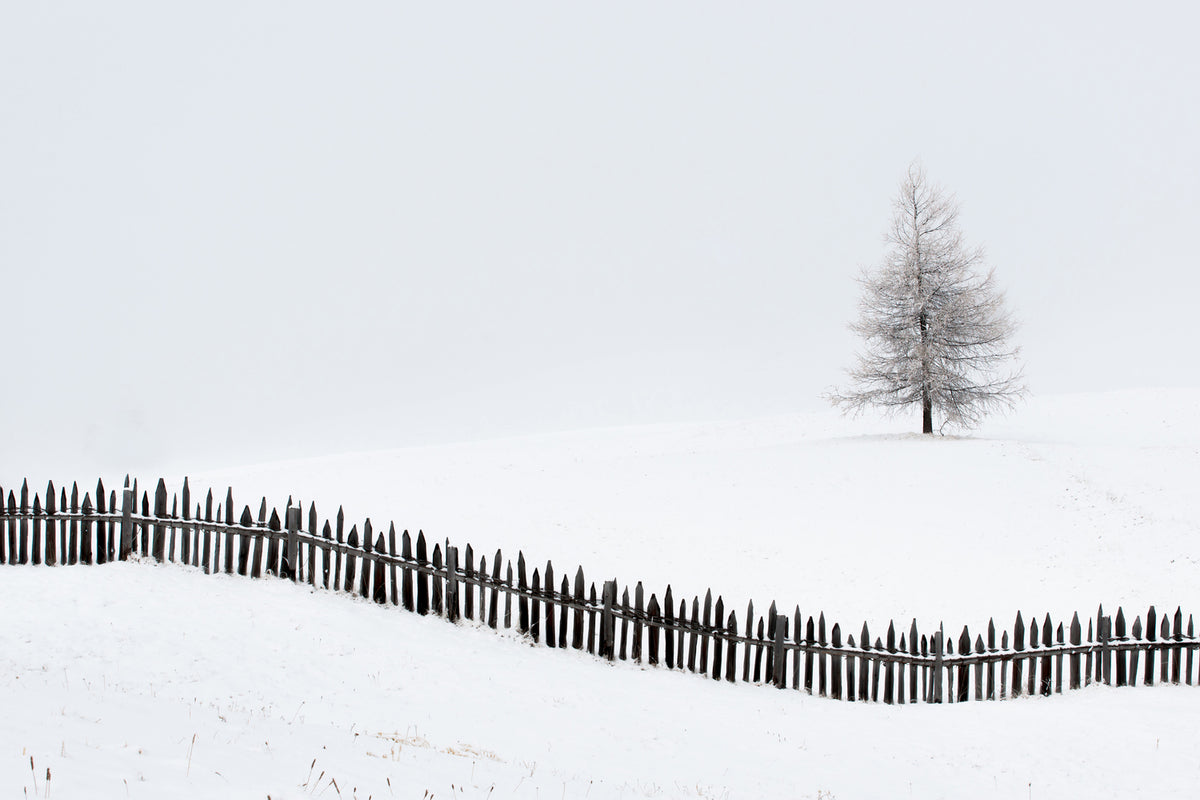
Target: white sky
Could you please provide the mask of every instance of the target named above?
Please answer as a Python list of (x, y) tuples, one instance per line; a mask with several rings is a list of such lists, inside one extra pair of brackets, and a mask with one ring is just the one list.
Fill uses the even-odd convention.
[(857, 269), (880, 259), (891, 197), (913, 157), (961, 199), (967, 239), (985, 245), (1022, 326), (1027, 377), (1035, 393), (1195, 384), (1195, 235), (1200, 209), (1200, 53), (1196, 4), (1066, 4), (862, 3), (813, 12), (799, 3), (445, 3), (7, 3), (0, 15), (0, 321), (6, 364), (0, 397), (0, 477), (76, 477), (79, 470), (200, 466), (592, 425), (775, 413), (815, 406), (852, 360)]

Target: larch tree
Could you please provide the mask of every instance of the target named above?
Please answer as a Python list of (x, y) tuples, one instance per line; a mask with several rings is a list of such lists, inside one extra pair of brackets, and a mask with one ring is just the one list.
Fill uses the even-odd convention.
[(873, 405), (894, 413), (918, 405), (922, 410), (922, 433), (933, 433), (935, 414), (944, 425), (973, 429), (990, 413), (1009, 409), (1026, 392), (1017, 360), (1018, 349), (1009, 342), (1016, 328), (991, 269), (985, 269), (982, 249), (967, 247), (958, 228), (958, 206), (955, 198), (929, 182), (921, 166), (913, 164), (900, 188), (886, 240), (889, 246), (885, 260), (873, 270), (865, 270), (859, 280), (863, 291), (857, 320), (850, 327), (865, 340), (854, 367), (848, 371), (853, 387), (831, 393), (831, 401), (851, 413)]

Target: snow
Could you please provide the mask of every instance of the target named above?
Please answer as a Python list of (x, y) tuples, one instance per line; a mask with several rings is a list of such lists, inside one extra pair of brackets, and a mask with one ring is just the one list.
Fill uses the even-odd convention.
[[(533, 646), (517, 637), (411, 614), (283, 581), (207, 575), (175, 565), (128, 563), (89, 568), (2, 567), (6, 612), (0, 616), (0, 657), (8, 711), (0, 725), (0, 796), (361, 798), (880, 797), (1190, 797), (1200, 775), (1197, 687), (1091, 688), (1048, 699), (906, 707), (841, 703), (763, 687), (736, 685)], [(480, 555), (521, 547), (534, 563), (551, 557), (559, 575), (582, 563), (590, 579), (642, 580), (655, 592), (671, 581), (678, 598), (712, 587), (737, 609), (777, 600), (856, 628), (917, 619), (922, 628), (1010, 624), (1016, 611), (1061, 619), (1073, 611), (1197, 608), (1200, 451), (1200, 391), (1149, 391), (1041, 399), (970, 437), (923, 438), (906, 433), (907, 422), (848, 421), (827, 415), (599, 431), (333, 457), (232, 469), (192, 477), (193, 496), (231, 484), (239, 504), (314, 499), (323, 517), (345, 502), (348, 523), (365, 517), (475, 546)]]

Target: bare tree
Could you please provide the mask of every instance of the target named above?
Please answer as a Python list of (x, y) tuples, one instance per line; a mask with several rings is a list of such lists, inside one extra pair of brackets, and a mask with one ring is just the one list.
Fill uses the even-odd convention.
[(918, 404), (922, 411), (922, 433), (932, 433), (935, 410), (944, 424), (966, 428), (976, 427), (988, 413), (1009, 408), (1026, 392), (1016, 360), (1018, 349), (1008, 343), (1015, 329), (991, 270), (983, 270), (983, 249), (966, 247), (957, 225), (958, 206), (954, 197), (928, 181), (922, 168), (913, 164), (895, 201), (892, 221), (886, 240), (890, 246), (885, 260), (875, 270), (865, 270), (859, 280), (863, 290), (859, 319), (850, 328), (863, 337), (865, 345), (850, 373), (853, 389), (831, 393), (830, 400), (847, 411), (856, 412), (871, 404), (895, 412)]

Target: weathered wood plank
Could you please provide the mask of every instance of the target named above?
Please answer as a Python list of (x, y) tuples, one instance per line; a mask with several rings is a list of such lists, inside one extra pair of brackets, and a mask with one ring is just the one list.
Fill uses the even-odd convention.
[[(512, 592), (507, 590), (504, 594), (504, 629), (511, 629), (512, 625)], [(506, 564), (506, 569), (505, 586), (511, 590), (514, 586), (514, 579), (512, 563), (509, 560)]]
[[(330, 586), (331, 570), (332, 566), (331, 561), (333, 557), (333, 537), (330, 523), (327, 519), (324, 523), (321, 534), (322, 542), (322, 587), (327, 590)], [(337, 583), (335, 579), (334, 588), (337, 589)]]
[[(413, 579), (413, 570), (406, 565), (413, 561), (412, 542), (408, 529), (401, 534), (401, 557), (405, 565), (401, 567), (402, 586), (401, 591), (403, 608), (408, 611), (416, 610)], [(500, 560), (497, 559), (497, 566)]]
[(454, 622), (459, 620), (461, 615), (460, 606), (460, 586), (458, 578), (459, 558), (459, 551), (457, 547), (450, 546), (447, 541), (445, 546), (446, 562), (446, 582), (445, 595), (446, 615), (447, 621)]
[[(415, 572), (417, 585), (416, 609), (418, 614), (427, 616), (430, 606), (430, 578), (426, 572), (419, 570)], [(427, 546), (423, 531), (419, 530), (416, 542), (416, 560), (419, 567), (429, 567), (429, 562), (427, 556)]]
[(540, 595), (540, 572), (538, 568), (535, 568), (531, 578), (531, 590), (532, 596), (530, 602), (529, 634), (535, 643), (540, 641), (541, 628), (540, 613), (541, 612), (539, 599)]
[[(85, 565), (93, 563), (93, 554), (92, 531), (93, 521), (89, 518), (93, 511), (90, 494), (85, 493), (82, 506), (82, 513), (84, 517), (82, 523), (80, 557), (80, 562)], [(0, 498), (4, 493), (0, 491)]]
[[(842, 700), (842, 681), (843, 659), (840, 653), (834, 653), (830, 659), (831, 686), (830, 696), (835, 700)], [(836, 650), (842, 648), (840, 625), (835, 623), (831, 630), (831, 647)], [(796, 651), (797, 657), (800, 651)]]
[[(699, 598), (694, 596), (692, 605), (691, 624), (687, 662), (687, 667), (689, 671), (695, 673), (697, 670), (696, 658), (698, 653), (699, 637)], [(701, 673), (707, 674), (706, 665), (702, 665), (700, 669)]]
[[(713, 636), (711, 670), (712, 678), (717, 681), (721, 678), (724, 667), (722, 656), (722, 650), (724, 642), (720, 629), (724, 620), (724, 607), (722, 598), (718, 596), (715, 608), (715, 619), (717, 630)], [(710, 590), (705, 600), (712, 597)], [(704, 630), (708, 630), (709, 626), (705, 624)]]
[(1146, 650), (1146, 660), (1144, 676), (1144, 685), (1149, 686), (1153, 685), (1154, 681), (1154, 663), (1156, 652), (1153, 644), (1156, 640), (1157, 624), (1157, 618), (1155, 607), (1151, 604), (1146, 616), (1146, 625), (1145, 630), (1148, 646)]
[[(574, 584), (574, 598), (578, 606), (574, 612), (572, 639), (571, 646), (577, 650), (583, 649), (585, 629), (584, 624), (584, 612), (581, 607), (586, 603), (585, 588), (586, 584), (583, 570), (580, 566), (576, 572)], [(608, 602), (615, 603), (615, 582), (614, 584), (614, 596), (607, 598)], [(608, 657), (612, 660), (613, 654), (609, 652)]]
[[(374, 568), (372, 598), (376, 604), (386, 604), (388, 600), (387, 580), (384, 560), (377, 558), (374, 561)], [(383, 553), (385, 546), (383, 535), (381, 533), (377, 535), (374, 552)], [(394, 583), (392, 592), (395, 596)]]
[[(238, 574), (242, 576), (247, 575), (250, 557), (251, 535), (245, 532), (239, 532), (238, 570)], [(240, 521), (240, 525), (244, 528), (249, 528), (253, 526), (253, 517), (248, 506), (245, 506)]]
[(643, 604), (644, 590), (640, 581), (635, 585), (634, 598), (634, 615), (633, 636), (631, 657), (637, 664), (642, 662), (642, 634), (644, 615)]
[(464, 547), (463, 552), (464, 559), (463, 564), (464, 580), (462, 584), (463, 604), (463, 616), (468, 620), (475, 620), (475, 594), (473, 581), (475, 577), (474, 560), (474, 553), (471, 544), (467, 543)]
[(517, 570), (519, 596), (518, 601), (518, 631), (522, 634), (528, 634), (530, 627), (529, 598), (525, 595), (529, 588), (527, 581), (525, 560), (522, 551), (518, 551)]
[(671, 586), (668, 584), (664, 597), (663, 614), (665, 625), (663, 631), (665, 642), (665, 661), (667, 669), (673, 669), (675, 665), (675, 656), (674, 649), (675, 639), (674, 624), (675, 620), (674, 609), (674, 603)]
[(390, 603), (397, 607), (400, 603), (400, 587), (397, 570), (396, 561), (398, 555), (397, 546), (397, 537), (394, 522), (389, 522), (388, 543), (388, 554), (390, 559), (388, 566), (389, 586)]
[(307, 532), (309, 536), (307, 582), (314, 588), (317, 584), (318, 563), (317, 554), (317, 539), (321, 536), (315, 504), (311, 501), (308, 516)]
[(647, 663), (651, 666), (656, 666), (659, 662), (659, 641), (660, 607), (656, 595), (652, 593), (646, 609), (648, 634), (647, 655)]
[[(629, 588), (625, 586), (622, 591), (621, 607), (622, 613), (620, 638), (619, 659), (623, 661), (628, 659), (627, 645), (628, 639), (630, 608)], [(591, 652), (590, 638), (589, 640), (589, 652)], [(591, 615), (589, 611), (589, 620)]]
[(344, 557), (344, 581), (341, 588), (345, 592), (353, 594), (356, 589), (356, 582), (358, 553), (360, 549), (357, 525), (353, 523), (345, 543), (347, 547)]
[[(266, 539), (266, 545), (267, 557), (265, 567), (265, 572), (276, 577), (281, 577), (281, 571), (279, 561), (280, 551), (279, 538), (275, 536), (259, 536)], [(272, 509), (267, 527), (270, 532), (277, 533), (282, 533), (282, 521), (277, 509)]]
[[(80, 548), (79, 531), (79, 521), (76, 516), (79, 510), (79, 492), (77, 482), (73, 482), (70, 498), (70, 510), (72, 517), (70, 521), (70, 532), (67, 547), (67, 565), (73, 565), (79, 563)], [(88, 548), (90, 553), (91, 545), (89, 541)]]
[(436, 542), (432, 551), (431, 564), (433, 571), (429, 576), (430, 580), (430, 610), (433, 614), (438, 616), (442, 615), (443, 579), (444, 578), (441, 545)]
[(729, 682), (736, 682), (737, 660), (737, 643), (738, 627), (735, 612), (731, 610), (726, 628), (728, 632), (726, 660), (726, 680)]
[[(365, 518), (363, 532), (360, 546), (361, 550), (361, 564), (358, 594), (364, 599), (370, 597), (370, 582), (374, 571), (373, 536), (373, 530), (370, 518)], [(353, 591), (355, 586), (351, 585), (348, 591)]]
[[(568, 628), (569, 620), (572, 615), (566, 605), (562, 605), (559, 611), (558, 647), (565, 648), (569, 647), (568, 642)], [(571, 599), (571, 592), (568, 576), (562, 575), (559, 597), (562, 603)]]
[(161, 563), (165, 561), (166, 526), (163, 521), (167, 516), (167, 492), (164, 479), (160, 478), (156, 486), (154, 504), (154, 515), (155, 521), (152, 527), (152, 556), (156, 562)]
[(544, 574), (545, 586), (545, 623), (544, 636), (547, 647), (552, 648), (556, 647), (556, 632), (554, 612), (555, 608), (554, 599), (554, 574), (551, 561), (547, 561), (546, 570)]
[[(488, 626), (494, 630), (498, 629), (499, 623), (499, 587), (501, 583), (501, 574), (502, 554), (499, 548), (495, 554), (493, 563), (492, 584), (489, 607)], [(510, 608), (509, 604), (511, 595), (506, 591), (505, 596), (505, 628), (510, 627), (509, 620)]]

